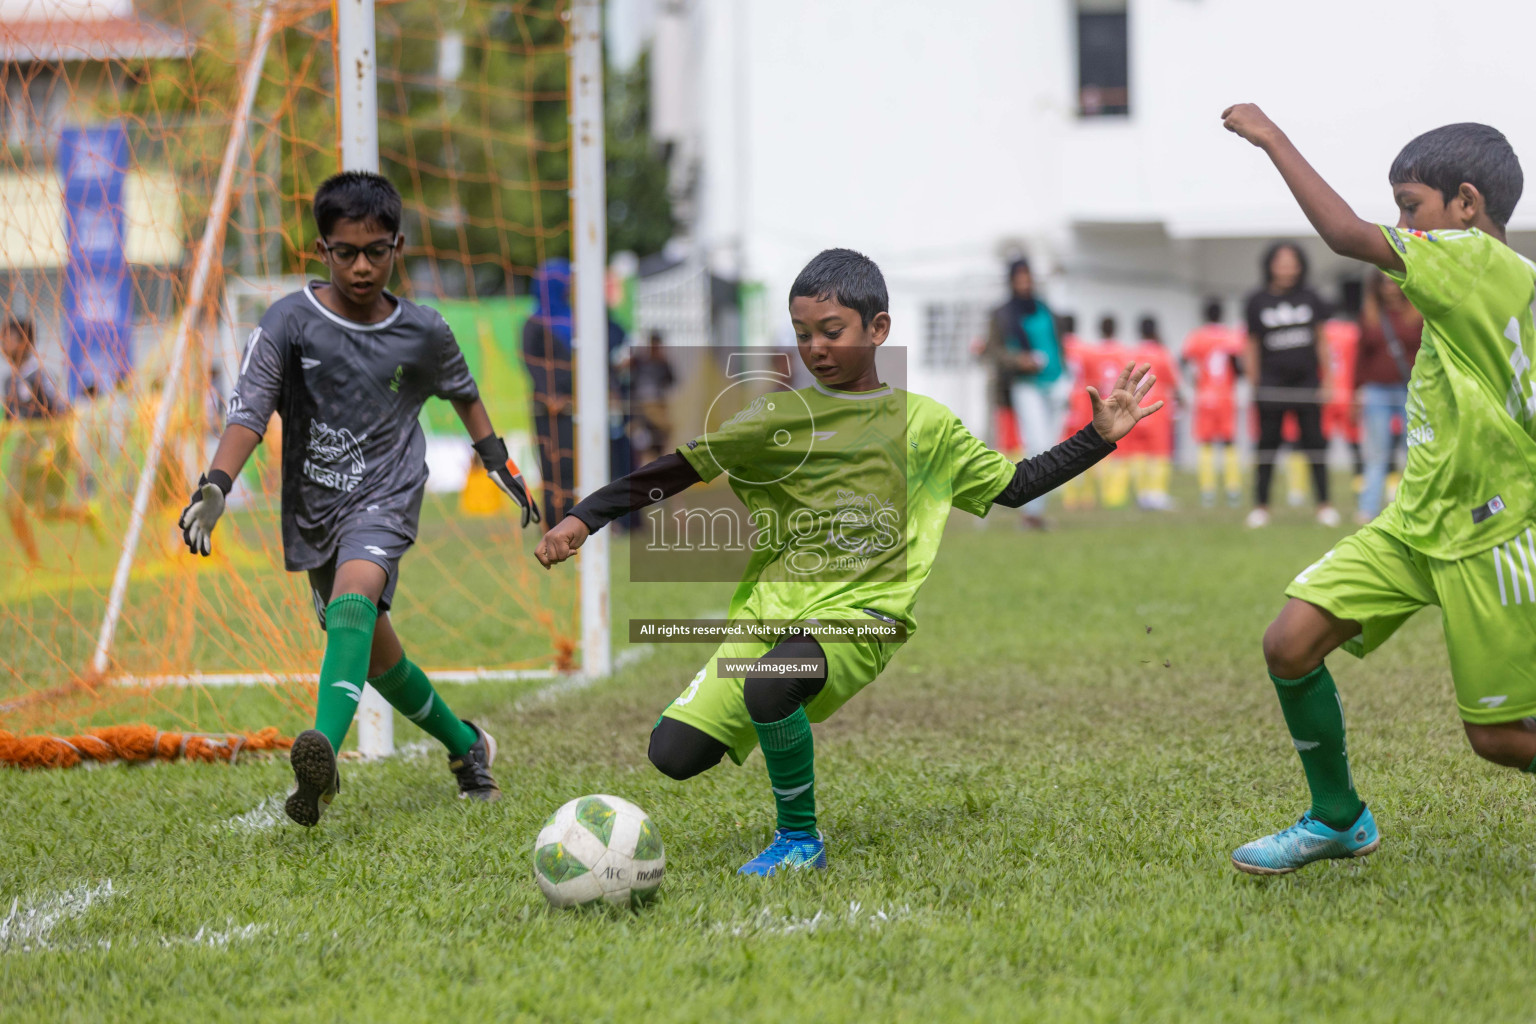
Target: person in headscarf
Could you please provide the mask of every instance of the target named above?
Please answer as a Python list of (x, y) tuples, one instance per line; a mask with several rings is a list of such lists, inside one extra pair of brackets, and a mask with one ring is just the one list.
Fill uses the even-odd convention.
[[(995, 372), (1007, 383), (1026, 455), (1034, 457), (1057, 442), (1067, 410), (1072, 384), (1066, 372), (1053, 312), (1035, 296), (1031, 267), (1024, 258), (1013, 260), (1007, 273), (1012, 297), (994, 312), (991, 339), (988, 348)], [(1044, 528), (1045, 496), (1025, 504), (1022, 517), (1027, 527)]]

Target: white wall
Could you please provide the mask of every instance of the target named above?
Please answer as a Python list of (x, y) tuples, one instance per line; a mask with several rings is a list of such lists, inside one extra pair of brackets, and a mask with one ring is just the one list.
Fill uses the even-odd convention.
[(1067, 33), (1066, 7), (1058, 3), (975, 3), (937, 7), (928, 0), (742, 0), (707, 5), (713, 25), (705, 61), (707, 243), (730, 246), (739, 221), (746, 220), (748, 273), (774, 281), (794, 272), (808, 255), (830, 244), (860, 247), (894, 269), (988, 256), (1000, 237), (1046, 223), (1051, 156), (1031, 142), (1060, 120), (1068, 55), (1055, 42)]
[[(1105, 311), (1117, 313), (1128, 331), (1142, 312), (1158, 314), (1172, 343), (1196, 324), (1201, 296), (1212, 292), (1234, 299), (1256, 283), (1258, 254), (1273, 236), (1310, 238), (1311, 231), (1263, 154), (1220, 128), (1222, 107), (1245, 99), (1262, 104), (1364, 217), (1395, 219), (1385, 173), (1398, 149), (1418, 132), (1456, 120), (1482, 120), (1501, 128), (1536, 169), (1536, 127), (1524, 46), (1500, 55), (1497, 39), (1536, 39), (1536, 5), (1522, 0), (1467, 0), (1449, 9), (1439, 0), (1131, 0), (1131, 117), (1077, 119), (1074, 4), (1069, 0), (972, 0), (960, 5), (927, 0), (694, 0), (689, 9), (700, 51), (692, 68), (699, 105), (700, 209), (695, 238), (715, 272), (764, 282), (774, 303), (809, 256), (832, 244), (856, 247), (879, 261), (891, 284), (895, 343), (907, 345), (920, 366), (922, 303), (963, 293), (1001, 297), (1003, 254), (1022, 246), (1033, 258), (1052, 304), (1076, 312), (1085, 330)], [(1311, 240), (1315, 280), (1328, 291), (1348, 267)], [(1536, 232), (1535, 195), (1517, 209), (1512, 229)], [(928, 390), (972, 393), (976, 382), (933, 379)]]
[[(1121, 143), (1139, 162), (1137, 204), (1150, 216), (1168, 223), (1172, 235), (1198, 237), (1302, 232), (1306, 226), (1264, 156), (1219, 129), (1219, 113), (1230, 102), (1259, 102), (1363, 216), (1395, 219), (1385, 175), (1393, 157), (1412, 136), (1448, 122), (1478, 120), (1498, 126), (1536, 168), (1536, 121), (1531, 112), (1531, 80), (1525, 42), (1536, 36), (1536, 6), (1522, 0), (1468, 0), (1452, 5), (1435, 0), (1291, 0), (1283, 4), (1233, 0), (1132, 0), (1133, 119)], [(1073, 167), (1072, 209), (1099, 209), (1127, 179), (1077, 155), (1089, 152), (1084, 132), (1075, 132), (1062, 166)], [(1515, 227), (1536, 227), (1535, 199), (1517, 211)], [(1519, 41), (1507, 54), (1499, 49), (1505, 39)]]

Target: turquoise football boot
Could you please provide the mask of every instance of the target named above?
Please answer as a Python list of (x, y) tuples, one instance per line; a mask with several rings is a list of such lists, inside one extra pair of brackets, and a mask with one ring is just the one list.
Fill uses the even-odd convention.
[(1364, 857), (1376, 851), (1380, 844), (1380, 837), (1369, 807), (1363, 809), (1354, 823), (1348, 829), (1336, 830), (1311, 817), (1310, 813), (1303, 814), (1294, 826), (1242, 845), (1232, 854), (1232, 864), (1240, 871), (1252, 874), (1273, 875), (1289, 873), (1316, 860)]
[(819, 832), (798, 831), (781, 828), (776, 831), (774, 840), (765, 850), (740, 868), (738, 874), (747, 875), (772, 876), (780, 870), (825, 869), (827, 864), (824, 842)]

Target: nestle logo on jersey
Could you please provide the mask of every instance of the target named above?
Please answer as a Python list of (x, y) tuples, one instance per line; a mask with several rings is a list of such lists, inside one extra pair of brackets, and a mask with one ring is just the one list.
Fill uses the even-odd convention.
[(345, 492), (352, 492), (361, 481), (361, 477), (343, 473), (333, 469), (326, 469), (316, 466), (310, 459), (305, 459), (303, 466), (304, 475), (312, 481), (324, 487)]
[(360, 443), (368, 436), (356, 437), (346, 428), (333, 429), (323, 422), (311, 421), (307, 453), (302, 469), (305, 476), (315, 483), (331, 489), (350, 492), (361, 482), (361, 474), (367, 468)]

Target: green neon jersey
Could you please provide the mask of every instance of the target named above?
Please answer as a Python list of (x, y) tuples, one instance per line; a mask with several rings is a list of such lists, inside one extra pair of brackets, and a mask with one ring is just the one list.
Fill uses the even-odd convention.
[(1407, 465), (1395, 502), (1382, 514), (1381, 527), (1413, 549), (1443, 561), (1464, 558), (1498, 545), (1526, 527), (1536, 512), (1536, 397), (1532, 390), (1531, 366), (1536, 347), (1531, 308), (1536, 285), (1536, 265), (1480, 230), (1414, 231), (1382, 226), (1382, 230), (1403, 259), (1405, 271), (1390, 274), (1424, 318), (1423, 341), (1408, 384)]
[(838, 392), (817, 384), (809, 388), (772, 390), (751, 400), (738, 414), (678, 450), (706, 482), (727, 473), (733, 490), (745, 506), (754, 534), (748, 567), (730, 605), (731, 619), (808, 619), (827, 612), (867, 609), (894, 618), (915, 632), (913, 609), (917, 593), (930, 572), (951, 506), (982, 516), (1015, 475), (1015, 465), (974, 438), (953, 412), (931, 399), (887, 386), (866, 392)]

